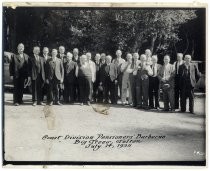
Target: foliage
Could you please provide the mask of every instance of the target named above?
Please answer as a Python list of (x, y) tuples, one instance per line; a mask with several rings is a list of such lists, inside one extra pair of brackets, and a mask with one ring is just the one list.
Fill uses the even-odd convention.
[[(195, 10), (177, 9), (178, 10), (166, 9), (134, 9), (130, 10), (124, 9), (81, 9), (75, 8), (67, 9), (67, 8), (60, 10), (61, 9), (27, 8), (17, 8), (16, 10), (8, 9), (5, 10), (5, 17), (6, 15), (5, 25), (9, 26), (11, 32), (15, 30), (19, 34), (16, 34), (16, 41), (23, 41), (31, 48), (34, 44), (38, 44), (41, 46), (57, 47), (60, 45), (64, 45), (68, 50), (72, 50), (74, 47), (78, 47), (81, 52), (91, 51), (92, 52), (105, 52), (113, 55), (116, 49), (120, 49), (126, 52), (136, 52), (143, 53), (146, 48), (150, 48), (155, 53), (166, 53), (170, 52), (172, 46), (182, 39), (179, 33), (181, 26), (191, 20), (196, 19), (197, 15)], [(11, 13), (15, 13), (16, 17), (15, 22), (11, 17)]]

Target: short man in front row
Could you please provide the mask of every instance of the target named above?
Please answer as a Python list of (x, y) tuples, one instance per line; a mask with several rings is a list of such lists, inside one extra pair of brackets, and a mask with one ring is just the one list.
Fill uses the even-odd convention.
[(170, 57), (167, 55), (165, 55), (164, 58), (164, 64), (161, 68), (158, 74), (158, 76), (160, 83), (160, 87), (162, 88), (163, 94), (164, 107), (164, 111), (169, 111), (169, 104), (170, 102), (171, 111), (174, 111), (174, 66), (168, 62), (170, 62)]
[(137, 73), (136, 82), (136, 90), (137, 104), (137, 108), (142, 108), (147, 110), (149, 108), (148, 105), (148, 96), (149, 90), (148, 92), (149, 86), (149, 75), (150, 77), (153, 73), (152, 70), (150, 66), (147, 62), (147, 58), (145, 54), (142, 54), (140, 57), (140, 59), (141, 63), (139, 64)]
[(180, 66), (178, 71), (180, 79), (181, 99), (181, 111), (184, 112), (186, 111), (186, 100), (188, 96), (189, 98), (189, 109), (190, 113), (194, 113), (194, 88), (197, 81), (201, 75), (201, 74), (198, 69), (198, 68), (195, 64), (191, 63), (191, 56), (189, 55), (185, 55), (185, 59), (184, 57), (185, 63)]
[(29, 59), (28, 55), (24, 53), (24, 45), (21, 43), (17, 46), (18, 54), (12, 56), (9, 68), (10, 72), (10, 77), (13, 81), (14, 85), (13, 97), (14, 105), (17, 106), (23, 103), (23, 98), (24, 84), (28, 78), (29, 81), (30, 77), (28, 70), (29, 72), (29, 67), (28, 63)]
[(29, 64), (31, 70), (30, 75), (31, 73), (32, 87), (32, 96), (33, 106), (40, 105), (44, 105), (44, 103), (42, 101), (42, 89), (44, 85), (45, 79), (45, 75), (44, 60), (43, 58), (39, 56), (40, 50), (40, 48), (36, 46), (36, 47), (33, 48), (33, 51), (34, 55), (30, 58), (29, 62), (30, 66)]
[[(149, 106), (152, 110), (153, 108), (158, 109), (159, 107), (159, 80), (157, 76), (157, 74), (162, 66), (156, 62), (158, 62), (158, 58), (157, 55), (153, 55), (151, 60), (152, 62), (151, 68), (153, 72), (153, 76), (152, 74), (149, 78)], [(154, 104), (154, 100), (155, 98), (155, 102)]]
[(60, 105), (62, 104), (59, 102), (59, 84), (63, 83), (64, 77), (64, 71), (63, 64), (61, 60), (62, 59), (57, 58), (57, 53), (58, 55), (57, 49), (52, 49), (52, 58), (47, 61), (46, 70), (46, 81), (49, 85), (49, 90), (48, 101), (49, 105), (52, 105), (54, 100), (54, 102), (55, 104)]

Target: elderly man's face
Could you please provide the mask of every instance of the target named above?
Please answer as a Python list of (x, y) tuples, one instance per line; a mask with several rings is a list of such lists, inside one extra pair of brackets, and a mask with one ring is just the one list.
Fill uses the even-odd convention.
[(64, 54), (65, 53), (65, 49), (62, 45), (60, 48), (59, 46), (59, 52), (60, 54)]
[(19, 44), (17, 48), (19, 53), (23, 53), (24, 51), (24, 45), (23, 44)]
[(48, 48), (44, 48), (43, 50), (43, 54), (47, 55), (49, 52)]
[(95, 59), (96, 61), (100, 61), (100, 57), (101, 58), (99, 54), (96, 54)]
[(84, 55), (80, 57), (80, 61), (83, 65), (87, 60), (87, 56)]
[(157, 58), (152, 58), (152, 63), (155, 64), (157, 63)]
[(117, 50), (116, 52), (116, 56), (119, 57), (121, 57), (122, 54), (121, 50)]
[(191, 56), (190, 55), (186, 55), (185, 58), (184, 58), (186, 63), (190, 63), (191, 61)]
[(106, 57), (105, 59), (107, 64), (110, 64), (111, 62), (111, 58), (110, 57)]
[(73, 52), (74, 56), (77, 56), (79, 52), (78, 53), (78, 49), (74, 49)]
[(130, 63), (132, 63), (132, 56), (133, 55), (129, 54), (127, 56), (127, 61)]
[(177, 60), (180, 61), (183, 59), (183, 55), (181, 54), (177, 54)]
[(169, 56), (165, 56), (164, 59), (164, 63), (167, 64), (171, 61), (170, 60)]
[(67, 61), (71, 61), (73, 56), (71, 53), (67, 53)]
[(33, 53), (36, 55), (38, 55), (40, 52), (40, 48), (36, 47), (33, 49)]
[(139, 57), (138, 53), (134, 53), (133, 56), (134, 61), (135, 61), (139, 59)]
[(91, 60), (91, 54), (89, 53), (86, 54), (87, 60)]
[(52, 52), (52, 56), (55, 57), (57, 56), (57, 50), (53, 50)]
[(145, 52), (146, 57), (147, 56), (151, 56), (151, 52), (148, 48)]

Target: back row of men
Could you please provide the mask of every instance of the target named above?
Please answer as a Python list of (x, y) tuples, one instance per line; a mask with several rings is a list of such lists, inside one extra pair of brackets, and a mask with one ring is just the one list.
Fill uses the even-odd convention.
[(61, 105), (61, 99), (66, 103), (80, 102), (81, 105), (86, 104), (90, 105), (91, 102), (99, 102), (116, 104), (120, 97), (123, 105), (130, 105), (134, 107), (146, 109), (159, 109), (159, 91), (161, 88), (163, 92), (164, 110), (166, 111), (178, 109), (180, 104), (182, 113), (186, 111), (186, 100), (189, 96), (189, 112), (194, 113), (194, 87), (201, 74), (195, 64), (191, 63), (191, 55), (185, 55), (183, 61), (183, 53), (177, 53), (177, 60), (174, 64), (170, 64), (170, 55), (164, 55), (164, 65), (157, 64), (158, 60), (157, 54), (152, 56), (150, 49), (145, 50), (145, 54), (140, 55), (140, 61), (138, 53), (127, 53), (126, 60), (123, 59), (121, 50), (116, 50), (116, 58), (112, 59), (111, 55), (100, 54), (96, 54), (93, 62), (90, 52), (84, 54), (79, 57), (79, 52), (77, 48), (73, 49), (73, 54), (69, 52), (65, 55), (65, 48), (62, 46), (59, 47), (59, 54), (57, 49), (52, 49), (51, 56), (49, 56), (49, 50), (46, 46), (42, 49), (44, 54), (40, 55), (40, 47), (33, 47), (33, 55), (29, 57), (24, 51), (24, 46), (21, 42), (17, 47), (18, 53), (12, 56), (10, 63), (10, 75), (14, 83), (14, 96), (13, 96), (15, 107), (23, 103), (23, 91), (25, 86), (32, 84), (32, 96), (33, 106), (40, 105), (44, 105), (44, 96), (47, 95), (47, 104), (52, 105), (54, 104)]

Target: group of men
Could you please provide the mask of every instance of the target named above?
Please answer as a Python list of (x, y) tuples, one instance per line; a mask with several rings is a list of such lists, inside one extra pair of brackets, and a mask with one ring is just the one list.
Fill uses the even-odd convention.
[(37, 46), (33, 48), (33, 55), (29, 57), (24, 51), (24, 46), (21, 42), (17, 47), (18, 53), (12, 56), (10, 63), (10, 75), (14, 83), (14, 104), (17, 106), (23, 103), (23, 91), (25, 86), (32, 85), (32, 96), (33, 106), (40, 105), (45, 105), (44, 98), (46, 95), (48, 106), (53, 104), (62, 105), (61, 102), (66, 103), (70, 103), (79, 102), (81, 105), (86, 104), (90, 105), (93, 102), (117, 104), (120, 98), (122, 105), (130, 105), (137, 108), (147, 109), (159, 109), (160, 89), (163, 93), (164, 111), (173, 111), (180, 108), (182, 112), (186, 112), (186, 99), (189, 98), (189, 111), (194, 114), (194, 86), (201, 75), (196, 64), (191, 63), (191, 55), (185, 55), (184, 60), (182, 52), (177, 54), (177, 60), (174, 64), (170, 64), (170, 56), (165, 54), (163, 61), (163, 65), (158, 64), (158, 59), (157, 55), (153, 55), (149, 49), (146, 49), (144, 54), (133, 53), (126, 53), (126, 60), (122, 58), (122, 54), (121, 50), (116, 50), (116, 58), (112, 59), (110, 55), (101, 54), (97, 53), (93, 61), (90, 52), (79, 56), (79, 52), (77, 48), (73, 48), (73, 55), (70, 51), (65, 54), (65, 50), (64, 46), (59, 46), (59, 53), (56, 49), (52, 49), (51, 56), (49, 56), (49, 50), (46, 46), (42, 49), (44, 54), (40, 55), (40, 47)]

